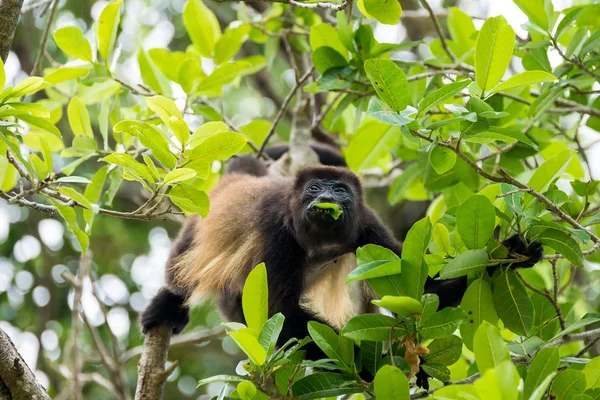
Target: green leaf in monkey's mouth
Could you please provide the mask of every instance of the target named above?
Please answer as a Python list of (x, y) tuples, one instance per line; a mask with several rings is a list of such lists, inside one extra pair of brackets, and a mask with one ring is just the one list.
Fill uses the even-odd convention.
[(336, 220), (340, 217), (343, 212), (337, 204), (331, 203), (317, 203), (312, 205), (312, 209), (317, 211), (320, 212), (331, 215), (331, 217), (335, 220)]

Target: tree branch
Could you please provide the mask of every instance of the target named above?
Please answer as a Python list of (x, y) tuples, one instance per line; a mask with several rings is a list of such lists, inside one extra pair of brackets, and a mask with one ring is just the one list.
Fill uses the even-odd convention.
[[(42, 385), (36, 380), (35, 376), (16, 349), (16, 347), (6, 333), (0, 327), (0, 382), (2, 382), (10, 394), (12, 400), (43, 400), (50, 399)], [(2, 387), (0, 394), (5, 390)]]
[(169, 348), (169, 344), (172, 333), (172, 327), (163, 325), (152, 329), (146, 334), (142, 354), (138, 369), (138, 382), (135, 395), (135, 400), (158, 400), (162, 398), (164, 384), (167, 378), (165, 366)]
[(21, 12), (21, 8), (23, 4), (23, 0), (0, 0), (0, 57), (4, 63), (8, 56), (14, 35), (19, 19)]
[(44, 30), (39, 50), (38, 55), (34, 64), (34, 66), (30, 74), (32, 76), (37, 74), (41, 64), (45, 51), (46, 42), (47, 42), (52, 23), (54, 19), (59, 0), (55, 0), (51, 7), (50, 12), (46, 26)]

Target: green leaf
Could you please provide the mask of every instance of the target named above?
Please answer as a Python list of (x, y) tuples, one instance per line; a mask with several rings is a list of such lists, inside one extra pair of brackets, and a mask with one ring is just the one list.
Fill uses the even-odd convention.
[(348, 51), (342, 42), (336, 29), (328, 23), (321, 23), (312, 26), (310, 29), (310, 34), (309, 38), (310, 46), (313, 51), (321, 47), (327, 46), (332, 48), (345, 58), (347, 60), (349, 59), (348, 55)]
[(40, 90), (44, 88), (49, 85), (40, 77), (28, 77), (20, 82), (11, 89), (7, 89), (9, 93), (8, 97), (12, 97), (12, 98), (25, 96), (28, 95), (33, 94)]
[(88, 137), (93, 138), (93, 133), (89, 113), (85, 105), (77, 95), (71, 99), (67, 108), (67, 113), (70, 127), (72, 131), (75, 136), (84, 135)]
[(364, 5), (365, 9), (370, 15), (383, 24), (394, 25), (398, 24), (402, 13), (402, 9), (398, 0), (364, 0)]
[(85, 233), (79, 226), (77, 220), (77, 215), (75, 211), (72, 207), (65, 205), (61, 202), (53, 199), (50, 199), (53, 204), (56, 208), (58, 212), (63, 218), (67, 224), (67, 228), (74, 234), (81, 248), (81, 252), (84, 253), (87, 251), (89, 240), (88, 236)]
[(116, 39), (120, 20), (120, 11), (123, 0), (117, 0), (106, 5), (102, 12), (98, 21), (98, 49), (100, 54), (107, 64)]
[(372, 303), (380, 307), (386, 308), (394, 313), (398, 316), (406, 316), (414, 314), (418, 314), (422, 312), (423, 307), (421, 303), (417, 300), (410, 297), (404, 296), (383, 296), (383, 298), (379, 300), (373, 300)]
[(100, 103), (106, 100), (117, 93), (121, 90), (121, 84), (111, 79), (108, 79), (102, 82), (95, 83), (91, 86), (87, 86), (81, 85), (78, 88), (78, 92), (82, 100), (86, 105), (90, 105)]
[(569, 163), (569, 161), (575, 152), (572, 148), (561, 152), (546, 161), (535, 171), (528, 184), (531, 188), (539, 192), (543, 192), (547, 190), (551, 182), (562, 173)]
[(120, 122), (113, 127), (113, 132), (128, 132), (138, 137), (143, 146), (151, 150), (154, 157), (166, 167), (171, 169), (175, 167), (177, 159), (173, 153), (172, 154), (169, 148), (169, 142), (157, 127), (141, 121), (136, 121), (126, 120)]
[(410, 400), (409, 382), (404, 373), (399, 369), (394, 366), (388, 365), (384, 365), (379, 370), (375, 376), (373, 384), (376, 398), (379, 400)]
[(20, 115), (18, 118), (32, 126), (36, 127), (42, 130), (50, 133), (54, 135), (59, 138), (61, 137), (60, 131), (56, 127), (56, 126), (49, 122), (47, 119), (35, 117), (28, 115)]
[(357, 262), (358, 268), (354, 269), (348, 276), (346, 280), (347, 283), (358, 280), (362, 280), (375, 278), (392, 275), (399, 274), (401, 270), (400, 258), (390, 250), (374, 244), (369, 244), (357, 249)]
[(409, 296), (419, 300), (423, 294), (424, 288), (428, 275), (428, 266), (425, 261), (424, 256), (431, 239), (431, 224), (429, 217), (425, 217), (414, 224), (408, 232), (402, 250), (402, 269), (401, 278), (403, 295)]
[(325, 354), (329, 358), (335, 361), (341, 368), (351, 370), (351, 368), (345, 364), (338, 341), (338, 336), (334, 330), (327, 325), (319, 323), (315, 321), (310, 321), (308, 324), (308, 331), (311, 337), (317, 345)]
[(571, 369), (566, 369), (557, 375), (552, 384), (551, 391), (555, 400), (568, 400), (572, 399), (577, 395), (583, 393), (586, 387), (586, 379), (584, 374), (579, 371)]
[[(92, 204), (99, 204), (100, 198), (104, 184), (108, 171), (108, 166), (103, 166), (95, 173), (90, 182), (86, 187), (84, 194), (85, 198)], [(94, 210), (84, 210), (83, 213), (86, 224), (86, 233), (91, 234), (94, 217), (96, 213)]]
[(564, 232), (554, 229), (547, 229), (538, 236), (538, 241), (544, 245), (553, 249), (563, 255), (576, 266), (583, 267), (583, 255), (582, 251), (577, 243), (574, 239)]
[(488, 369), (492, 369), (504, 361), (510, 361), (510, 355), (508, 349), (497, 328), (485, 321), (484, 321), (477, 330), (474, 337), (473, 344), (475, 357), (479, 371), (483, 373)]
[[(153, 48), (148, 50), (148, 55), (156, 67), (164, 74), (166, 78), (172, 81), (177, 82), (184, 86), (178, 79), (178, 72), (185, 60), (186, 60), (186, 53), (178, 51), (172, 52), (162, 48)], [(193, 71), (194, 73), (188, 75), (192, 76), (196, 76), (196, 74), (200, 74), (204, 75), (201, 68), (199, 57), (193, 57), (193, 56), (187, 59), (191, 62), (198, 61), (199, 70)]]
[(0, 57), (0, 90), (4, 89), (4, 87), (6, 83), (6, 75), (5, 71), (4, 64), (3, 60)]
[(178, 117), (174, 116), (170, 116), (168, 120), (168, 126), (173, 132), (175, 136), (182, 146), (182, 149), (187, 144), (190, 138), (190, 130), (183, 118)]
[(431, 338), (438, 339), (446, 337), (452, 334), (467, 317), (467, 316), (463, 310), (459, 308), (446, 307), (440, 311), (422, 318), (420, 326), (419, 333), (425, 338)]
[(285, 318), (282, 313), (277, 313), (267, 320), (262, 329), (259, 336), (259, 342), (265, 350), (268, 358), (272, 355), (278, 340), (280, 334), (282, 329)]
[(600, 388), (600, 357), (596, 356), (586, 364), (582, 371), (586, 378), (587, 388)]
[[(272, 126), (271, 122), (264, 120), (255, 120), (240, 127), (239, 126), (239, 131), (244, 134), (248, 141), (256, 145), (260, 145), (265, 139), (268, 133)], [(246, 153), (252, 153), (254, 150), (250, 147), (248, 143), (242, 150), (241, 152)]]
[(474, 195), (462, 204), (456, 212), (456, 223), (457, 229), (465, 246), (470, 249), (479, 249), (485, 246), (488, 241), (492, 236), (495, 225), (495, 208), (485, 196), (478, 195)]
[(265, 263), (260, 263), (249, 274), (244, 285), (242, 297), (242, 306), (247, 326), (258, 336), (266, 322), (268, 317), (268, 294), (267, 273)]
[(515, 34), (513, 30), (502, 16), (498, 16), (487, 19), (480, 31), (477, 39), (474, 57), (475, 61), (476, 80), (478, 85), (483, 93), (495, 86), (502, 78), (510, 62), (512, 55), (515, 42)]
[(443, 251), (448, 254), (452, 253), (452, 248), (450, 239), (450, 235), (447, 227), (441, 223), (437, 223), (433, 229), (433, 239), (440, 251)]
[[(86, 76), (89, 72), (91, 68), (91, 64), (86, 66), (76, 67), (64, 67), (48, 69), (44, 69), (44, 80), (49, 83), (53, 85), (74, 79)], [(0, 84), (0, 88), (2, 87)]]
[(187, 168), (179, 168), (169, 172), (164, 178), (164, 185), (172, 184), (188, 180), (193, 178), (198, 174), (195, 170)]
[(467, 349), (473, 350), (473, 341), (476, 331), (483, 321), (487, 321), (495, 326), (499, 320), (495, 309), (492, 291), (488, 283), (482, 279), (477, 279), (470, 284), (463, 296), (460, 306), (468, 315), (468, 320), (463, 323), (460, 327), (461, 336)]
[(429, 353), (422, 356), (428, 365), (430, 362), (439, 363), (446, 366), (450, 366), (461, 358), (463, 341), (458, 336), (452, 335), (447, 337), (433, 340), (427, 347), (429, 351)]
[(244, 330), (242, 330), (235, 332), (230, 332), (228, 333), (240, 348), (249, 358), (252, 362), (259, 366), (263, 366), (266, 361), (266, 353), (264, 349), (259, 342), (256, 336)]
[(353, 38), (352, 26), (348, 22), (345, 12), (336, 12), (337, 29), (340, 39), (344, 45), (349, 51), (353, 52), (355, 51), (354, 47)]
[(420, 366), (420, 368), (430, 376), (442, 382), (446, 382), (450, 381), (451, 371), (445, 366), (439, 363), (433, 362), (429, 362)]
[(560, 362), (559, 351), (557, 347), (549, 347), (551, 348), (546, 348), (539, 351), (534, 358), (530, 366), (525, 380), (523, 392), (523, 398), (530, 398), (534, 391), (547, 377), (556, 372)]
[(449, 148), (437, 145), (433, 147), (430, 156), (430, 161), (431, 165), (436, 172), (441, 175), (445, 173), (453, 168), (456, 162), (456, 153)]
[(224, 160), (236, 154), (246, 145), (247, 141), (245, 137), (241, 134), (233, 132), (220, 132), (206, 138), (205, 140), (192, 151), (191, 158), (202, 158), (208, 160)]
[(168, 195), (172, 202), (178, 206), (183, 211), (187, 214), (200, 214), (204, 219), (207, 215), (210, 207), (209, 199), (206, 193), (197, 189), (191, 185), (181, 184), (173, 188)]
[(150, 97), (145, 97), (148, 106), (152, 111), (156, 113), (163, 122), (163, 123), (168, 124), (171, 117), (182, 118), (181, 112), (172, 100), (162, 96), (154, 96)]
[(145, 179), (149, 182), (153, 184), (154, 180), (152, 173), (149, 168), (145, 165), (137, 161), (131, 156), (127, 154), (121, 153), (113, 153), (99, 160), (102, 161), (118, 165), (130, 170), (141, 177)]
[(248, 34), (252, 27), (246, 23), (233, 28), (229, 27), (225, 30), (224, 34), (218, 40), (214, 50), (215, 55), (214, 60), (217, 65), (230, 60), (240, 49), (245, 38)]
[(312, 55), (313, 63), (316, 69), (323, 75), (327, 70), (334, 68), (344, 67), (348, 65), (347, 61), (339, 52), (332, 48), (327, 46), (322, 46), (313, 51)]
[(241, 400), (249, 400), (253, 399), (256, 395), (257, 394), (257, 390), (253, 383), (249, 381), (245, 381), (239, 383), (236, 388), (236, 391)]
[(141, 76), (143, 82), (155, 92), (170, 95), (171, 90), (169, 82), (156, 66), (150, 60), (147, 53), (142, 48), (138, 52), (137, 59)]
[(355, 393), (359, 393), (363, 391), (362, 386), (358, 385), (354, 379), (340, 374), (325, 372), (317, 372), (302, 378), (293, 383), (292, 389), (294, 396), (301, 400), (319, 399), (329, 397), (335, 397), (341, 395)]
[(215, 49), (215, 45), (221, 35), (219, 23), (214, 13), (200, 0), (189, 0), (186, 4), (182, 15), (185, 27), (193, 43), (199, 51), (202, 56), (208, 58), (212, 58)]
[(381, 341), (386, 341), (393, 337), (397, 337), (401, 336), (405, 333), (396, 319), (385, 315), (377, 314), (363, 314), (352, 318), (345, 324), (341, 331), (341, 334), (351, 339), (356, 340)]
[(511, 77), (505, 81), (495, 86), (489, 93), (490, 95), (498, 92), (505, 91), (515, 88), (529, 85), (538, 83), (549, 82), (554, 82), (557, 78), (553, 75), (547, 72), (543, 71), (526, 71), (517, 74)]
[(516, 5), (524, 12), (531, 21), (544, 30), (548, 30), (549, 28), (548, 17), (546, 13), (545, 4), (545, 0), (513, 0)]
[(232, 375), (216, 375), (211, 377), (200, 380), (197, 384), (197, 388), (211, 383), (218, 382), (241, 382), (248, 381), (248, 378), (242, 376)]
[(68, 26), (59, 29), (54, 32), (54, 39), (58, 47), (67, 55), (89, 62), (93, 62), (91, 45), (84, 35), (81, 29), (75, 26)]
[(415, 114), (417, 110), (411, 106), (407, 106), (405, 110), (398, 112), (394, 111), (390, 106), (377, 97), (373, 96), (370, 100), (368, 105), (367, 114), (375, 118), (380, 121), (390, 125), (399, 125), (397, 126), (408, 125), (415, 120), (411, 116)]
[(367, 117), (356, 131), (352, 141), (349, 146), (344, 149), (344, 155), (349, 167), (354, 171), (358, 172), (378, 166), (390, 153), (400, 137), (400, 132), (398, 127), (389, 125)]
[(493, 294), (495, 307), (505, 326), (513, 332), (523, 336), (527, 336), (531, 330), (534, 320), (534, 308), (530, 298), (524, 286), (514, 271), (507, 269), (494, 281)]
[(553, 372), (553, 373), (546, 377), (542, 383), (535, 389), (529, 398), (529, 400), (541, 400), (546, 393), (552, 381), (556, 375), (556, 372)]
[(555, 38), (558, 42), (558, 40), (568, 29), (572, 27), (573, 22), (580, 16), (584, 9), (577, 7), (570, 10), (559, 23), (555, 33)]
[(443, 279), (450, 279), (468, 275), (469, 273), (481, 271), (485, 270), (488, 262), (488, 253), (484, 250), (479, 249), (477, 250), (470, 250), (463, 253), (458, 256), (445, 265), (440, 272), (440, 277)]
[(419, 112), (419, 116), (425, 114), (428, 110), (441, 104), (447, 100), (453, 97), (473, 82), (468, 79), (465, 80), (459, 81), (448, 84), (430, 93), (424, 98), (420, 101), (418, 106)]
[(408, 98), (409, 94), (408, 85), (404, 72), (392, 61), (384, 59), (370, 59), (365, 61), (364, 67), (368, 77), (380, 98), (391, 107), (394, 111), (398, 112), (404, 110), (408, 104)]

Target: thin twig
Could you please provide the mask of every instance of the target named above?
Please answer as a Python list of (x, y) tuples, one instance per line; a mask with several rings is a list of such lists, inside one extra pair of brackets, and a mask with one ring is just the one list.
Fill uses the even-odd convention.
[(447, 44), (445, 36), (442, 31), (441, 27), (433, 10), (427, 1), (428, 0), (419, 0), (423, 6), (428, 12), (434, 24), (436, 30), (441, 41), (442, 46), (454, 64), (458, 63), (457, 62), (457, 58), (450, 49)]
[(46, 43), (47, 42), (52, 23), (54, 19), (59, 0), (55, 0), (51, 7), (50, 12), (46, 26), (44, 30), (37, 57), (30, 75), (33, 76), (37, 74), (40, 67), (42, 59), (44, 55)]

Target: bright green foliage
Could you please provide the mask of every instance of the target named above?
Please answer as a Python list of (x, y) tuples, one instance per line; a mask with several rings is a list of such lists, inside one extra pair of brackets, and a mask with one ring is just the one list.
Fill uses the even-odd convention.
[[(245, 357), (243, 376), (219, 375), (199, 383), (228, 382), (233, 391), (220, 397), (260, 400), (270, 398), (410, 398), (409, 389), (423, 396), (410, 372), (420, 370), (419, 381), (427, 380), (435, 398), (520, 400), (600, 398), (600, 369), (597, 354), (584, 348), (579, 333), (597, 330), (599, 276), (592, 263), (599, 262), (598, 176), (589, 147), (599, 132), (600, 5), (584, 1), (559, 11), (547, 0), (512, 0), (528, 19), (517, 39), (514, 22), (497, 15), (475, 24), (470, 10), (451, 7), (446, 14), (434, 9), (445, 40), (438, 39), (432, 22), (423, 23), (423, 41), (384, 43), (380, 24), (398, 25), (415, 20), (394, 0), (358, 0), (353, 11), (337, 0), (327, 1), (336, 11), (316, 12), (323, 2), (264, 3), (260, 12), (241, 2), (218, 3), (190, 0), (162, 11), (174, 26), (174, 41), (166, 48), (148, 48), (142, 28), (133, 43), (123, 43), (130, 35), (128, 2), (116, 0), (106, 3), (96, 23), (52, 26), (39, 74), (12, 84), (13, 73), (0, 62), (0, 190), (9, 203), (53, 213), (69, 229), (69, 252), (105, 253), (105, 235), (144, 225), (113, 218), (148, 220), (210, 215), (209, 194), (223, 174), (229, 158), (280, 142), (294, 143), (298, 100), (308, 100), (309, 127), (314, 140), (339, 144), (349, 169), (363, 177), (365, 197), (385, 224), (394, 227), (414, 201), (430, 202), (422, 216), (408, 210), (411, 221), (400, 255), (379, 245), (360, 242), (356, 255), (357, 266), (345, 278), (353, 295), (361, 295), (356, 286), (368, 286), (377, 297), (372, 303), (395, 314), (350, 315), (338, 330), (314, 320), (307, 325), (309, 337), (280, 342), (287, 314), (269, 312), (267, 267), (261, 263), (248, 274), (241, 301), (246, 324), (228, 323), (226, 329)], [(512, 235), (543, 244), (545, 258), (532, 268), (515, 269), (528, 255), (502, 245)], [(448, 307), (445, 297), (426, 292), (426, 283), (451, 284), (467, 289), (459, 303)], [(303, 349), (310, 342), (324, 352), (322, 360), (305, 360)], [(93, 263), (90, 276), (102, 275), (119, 262)], [(133, 323), (129, 335), (118, 340), (123, 347), (140, 338)], [(46, 265), (32, 260), (30, 268), (42, 277), (50, 276)], [(180, 375), (198, 376), (183, 356)], [(324, 205), (339, 222), (347, 217), (329, 203)], [(95, 374), (97, 366), (85, 363), (81, 372)], [(360, 380), (366, 370), (376, 379), (374, 383)], [(314, 66), (310, 77), (300, 84), (297, 79)], [(394, 209), (388, 212), (381, 203), (385, 195)], [(133, 65), (134, 73), (121, 76), (124, 66)], [(427, 9), (410, 10), (429, 19)], [(57, 15), (70, 7), (60, 2)], [(89, 350), (82, 332), (82, 349)], [(8, 243), (15, 240), (11, 226)], [(18, 312), (11, 321), (23, 321)]]

